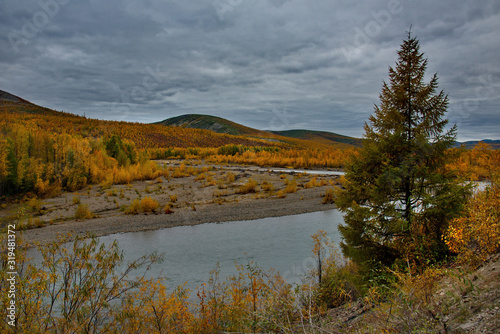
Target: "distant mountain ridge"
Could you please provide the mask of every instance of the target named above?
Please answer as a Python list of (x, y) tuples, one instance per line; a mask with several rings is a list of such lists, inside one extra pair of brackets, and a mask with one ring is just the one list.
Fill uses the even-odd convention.
[(158, 124), (103, 120), (89, 118), (66, 112), (52, 110), (32, 103), (17, 96), (0, 90), (0, 128), (5, 124), (17, 126), (26, 127), (26, 123), (36, 124), (35, 131), (44, 131), (50, 135), (63, 133), (80, 136), (84, 138), (104, 138), (115, 135), (134, 143), (137, 148), (142, 149), (203, 147), (219, 147), (227, 145), (258, 146), (272, 146), (289, 147), (291, 143), (271, 143), (271, 140), (263, 140), (249, 136), (237, 136), (216, 133), (208, 130), (185, 128), (171, 128)]
[(166, 119), (154, 124), (161, 124), (169, 126), (176, 126), (180, 127), (201, 129), (210, 130), (218, 133), (222, 133), (234, 135), (254, 135), (263, 132), (258, 130), (248, 127), (242, 125), (217, 116), (194, 114), (187, 114)]
[(20, 97), (2, 90), (0, 90), (0, 110), (6, 110), (13, 111), (23, 113), (29, 113), (48, 114), (57, 115), (59, 112), (45, 107), (39, 106), (31, 102)]
[(10, 103), (23, 104), (32, 104), (32, 103), (19, 97), (4, 91), (0, 90), (0, 102), (7, 103), (12, 102)]
[[(269, 142), (289, 142), (286, 138), (290, 138), (315, 142), (326, 145), (340, 145), (345, 147), (362, 146), (362, 139), (342, 135), (330, 132), (299, 129), (294, 130), (276, 131), (269, 131), (259, 130), (236, 123), (220, 117), (207, 115), (195, 114), (187, 114), (166, 119), (162, 121), (153, 123), (164, 125), (195, 129), (209, 130), (216, 133), (251, 137), (263, 139)], [(31, 102), (8, 92), (0, 90), (0, 111), (4, 110), (9, 112), (30, 113), (49, 115), (53, 116), (74, 118), (75, 122), (81, 123), (86, 118), (75, 115), (60, 112), (34, 104)], [(478, 141), (456, 142), (454, 147), (459, 147), (464, 146), (468, 149), (472, 148), (480, 142), (486, 143), (494, 149), (500, 149), (500, 140), (485, 139)], [(306, 143), (302, 141), (295, 141), (291, 144)], [(149, 134), (149, 136), (155, 136), (158, 134)], [(104, 120), (101, 124), (107, 124)], [(178, 146), (184, 146), (180, 142)]]
[(492, 147), (492, 149), (500, 149), (500, 140), (499, 140), (483, 139), (485, 140), (476, 141), (456, 142), (453, 146), (457, 148), (460, 147), (465, 146), (466, 149), (471, 149), (475, 147), (478, 144), (482, 142)]
[(362, 139), (346, 136), (335, 133), (324, 131), (307, 130), (301, 129), (295, 129), (297, 130), (274, 131), (270, 132), (286, 137), (288, 137), (308, 140), (312, 140), (325, 143), (326, 144), (336, 143), (340, 143), (347, 144), (355, 146), (362, 146)]
[(211, 130), (215, 132), (236, 135), (243, 135), (277, 140), (281, 137), (306, 140), (312, 141), (328, 145), (335, 145), (342, 144), (352, 146), (361, 146), (362, 141), (361, 139), (345, 136), (338, 134), (324, 131), (302, 130), (272, 131), (260, 130), (248, 127), (228, 120), (223, 118), (214, 116), (197, 114), (187, 114), (166, 119), (156, 123), (171, 126)]

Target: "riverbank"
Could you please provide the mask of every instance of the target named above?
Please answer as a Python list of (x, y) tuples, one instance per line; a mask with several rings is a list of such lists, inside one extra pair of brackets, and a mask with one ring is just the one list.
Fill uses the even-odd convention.
[[(56, 239), (58, 234), (80, 236), (90, 233), (99, 236), (128, 232), (151, 230), (184, 225), (193, 225), (206, 223), (249, 220), (270, 217), (283, 216), (334, 209), (333, 203), (323, 204), (323, 197), (327, 189), (331, 189), (338, 184), (339, 175), (312, 175), (304, 173), (285, 173), (251, 167), (236, 166), (192, 165), (171, 164), (165, 167), (169, 172), (153, 181), (142, 181), (124, 185), (101, 185), (87, 188), (74, 193), (64, 193), (55, 198), (44, 200), (37, 204), (31, 219), (36, 219), (42, 227), (29, 229), (23, 232), (23, 239), (30, 244), (36, 242), (46, 243)], [(153, 212), (128, 215), (124, 213), (134, 200), (145, 198), (149, 197), (159, 203), (159, 207)], [(83, 204), (96, 218), (81, 220), (74, 219), (77, 208)], [(170, 215), (165, 213), (165, 205), (171, 209)], [(244, 187), (253, 183), (254, 187)]]

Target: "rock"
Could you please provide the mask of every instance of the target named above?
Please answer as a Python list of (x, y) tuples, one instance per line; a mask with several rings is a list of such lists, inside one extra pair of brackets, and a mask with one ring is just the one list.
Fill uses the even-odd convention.
[(473, 328), (476, 324), (471, 322), (464, 324), (458, 327), (464, 330), (469, 330)]

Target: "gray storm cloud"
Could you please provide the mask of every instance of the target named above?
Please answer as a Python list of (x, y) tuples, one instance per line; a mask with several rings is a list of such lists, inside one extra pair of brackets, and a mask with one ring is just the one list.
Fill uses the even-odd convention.
[(500, 70), (497, 58), (500, 50), (500, 3), (493, 1), (431, 1), (389, 0), (385, 1), (265, 0), (122, 1), (30, 0), (26, 1), (3, 1), (0, 5), (0, 88), (44, 106), (103, 119), (151, 122), (186, 113), (205, 113), (223, 117), (260, 129), (310, 128), (361, 137), (364, 123), (372, 112), (388, 69), (396, 60), (396, 52), (410, 27), (420, 40), (423, 51), (429, 59), (428, 75), (438, 72), (440, 86), (450, 97), (449, 119), (459, 125), (459, 140), (490, 138), (498, 139)]

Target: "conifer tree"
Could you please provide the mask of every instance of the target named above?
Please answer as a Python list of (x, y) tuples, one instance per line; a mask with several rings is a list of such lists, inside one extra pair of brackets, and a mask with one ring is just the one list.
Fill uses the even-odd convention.
[(374, 112), (365, 128), (363, 148), (346, 166), (344, 189), (338, 192), (336, 203), (344, 215), (345, 224), (339, 227), (343, 240), (341, 246), (345, 255), (357, 263), (372, 267), (378, 264), (386, 266), (391, 265), (398, 259), (420, 263), (441, 257), (447, 252), (442, 237), (449, 221), (459, 213), (468, 192), (444, 168), (448, 158), (447, 150), (454, 143), (456, 136), (456, 125), (445, 132), (447, 121), (444, 117), (448, 103), (448, 98), (443, 91), (437, 92), (438, 79), (436, 74), (425, 84), (424, 77), (428, 61), (420, 51), (419, 41), (408, 33), (407, 39), (403, 41), (395, 68), (389, 68), (389, 85), (384, 81), (380, 98), (380, 104), (375, 106)]

